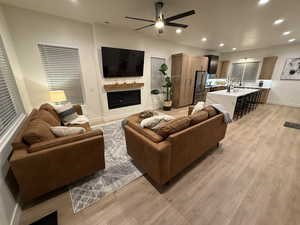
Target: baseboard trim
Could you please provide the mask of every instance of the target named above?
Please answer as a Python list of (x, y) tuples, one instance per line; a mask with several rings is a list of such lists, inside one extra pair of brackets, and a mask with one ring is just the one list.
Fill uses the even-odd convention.
[(20, 224), (21, 210), (20, 206), (17, 202), (16, 205), (14, 209), (14, 212), (13, 212), (11, 220), (10, 225), (18, 225)]

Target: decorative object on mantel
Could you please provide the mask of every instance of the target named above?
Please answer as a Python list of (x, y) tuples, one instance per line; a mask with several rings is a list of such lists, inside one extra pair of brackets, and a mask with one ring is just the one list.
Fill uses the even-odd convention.
[(162, 93), (166, 94), (166, 96), (165, 100), (163, 104), (163, 109), (166, 111), (170, 111), (172, 107), (171, 92), (172, 83), (171, 80), (170, 76), (167, 75), (168, 66), (166, 64), (162, 64), (159, 70), (162, 73), (164, 77), (164, 81), (162, 87), (164, 88), (164, 92)]
[(290, 58), (286, 60), (286, 63), (280, 78), (282, 80), (300, 80), (300, 58)]
[(129, 83), (125, 82), (120, 84), (117, 82), (113, 84), (105, 84), (104, 87), (105, 90), (108, 91), (123, 89), (129, 89), (140, 88), (144, 86), (144, 83), (136, 83), (138, 82)]

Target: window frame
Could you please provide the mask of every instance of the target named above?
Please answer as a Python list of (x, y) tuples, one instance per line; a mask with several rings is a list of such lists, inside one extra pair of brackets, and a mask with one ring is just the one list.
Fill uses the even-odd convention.
[[(40, 59), (41, 67), (45, 77), (47, 84), (48, 92), (49, 90), (48, 75), (46, 71), (45, 66), (43, 62), (41, 52), (40, 53), (39, 45), (43, 45), (52, 47), (63, 48), (67, 48), (74, 49), (78, 50), (79, 61), (80, 71), (80, 84), (82, 96), (82, 104), (79, 105), (84, 106), (85, 106), (87, 101), (86, 99), (85, 86), (85, 82), (83, 78), (82, 64), (81, 61), (81, 51), (80, 47), (71, 45), (59, 44), (55, 43), (43, 42), (37, 42), (36, 47), (37, 52)], [(69, 102), (68, 99), (67, 102)], [(76, 104), (78, 104), (77, 102)]]

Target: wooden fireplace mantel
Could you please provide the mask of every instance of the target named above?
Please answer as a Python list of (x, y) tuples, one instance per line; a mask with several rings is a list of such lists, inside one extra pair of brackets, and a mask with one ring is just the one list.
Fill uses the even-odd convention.
[(129, 89), (140, 88), (144, 86), (144, 83), (138, 83), (134, 82), (132, 83), (128, 83), (124, 82), (124, 83), (107, 84), (104, 85), (104, 89), (107, 91), (110, 91), (124, 89)]

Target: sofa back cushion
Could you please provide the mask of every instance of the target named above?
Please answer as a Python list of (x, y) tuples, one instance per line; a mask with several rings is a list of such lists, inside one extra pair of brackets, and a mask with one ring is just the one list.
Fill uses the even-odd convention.
[(127, 125), (134, 129), (134, 130), (143, 135), (152, 141), (156, 143), (162, 142), (164, 138), (156, 133), (150, 129), (146, 128), (142, 128), (140, 125), (141, 119), (138, 114), (134, 115), (133, 115), (127, 118)]
[(199, 123), (204, 121), (208, 119), (208, 112), (203, 110), (201, 111), (189, 116), (189, 117), (191, 120), (190, 126), (192, 126)]
[(49, 125), (54, 126), (59, 126), (61, 125), (61, 121), (54, 116), (50, 112), (43, 109), (40, 109), (38, 112), (37, 118), (42, 120), (48, 123)]
[(52, 133), (50, 129), (50, 125), (46, 122), (40, 119), (35, 119), (28, 124), (28, 126), (23, 134), (23, 137), (24, 141), (30, 145), (44, 141), (55, 139), (55, 137), (53, 133)]
[(218, 113), (215, 108), (214, 108), (211, 106), (207, 106), (201, 110), (208, 112), (208, 117), (210, 118), (216, 116)]
[(60, 120), (59, 116), (54, 107), (50, 104), (46, 103), (46, 104), (41, 105), (39, 110), (45, 110), (49, 112), (54, 117), (58, 120), (60, 121)]
[(165, 123), (159, 127), (156, 131), (157, 134), (165, 138), (166, 138), (170, 135), (174, 133), (178, 132), (185, 129), (185, 128), (189, 127), (191, 121), (189, 117), (182, 117), (175, 119)]

